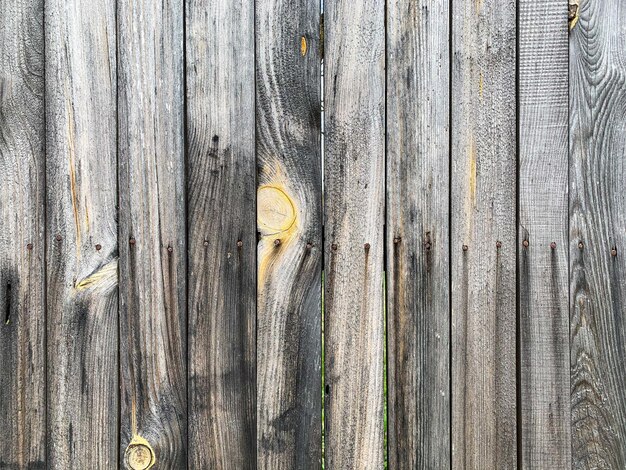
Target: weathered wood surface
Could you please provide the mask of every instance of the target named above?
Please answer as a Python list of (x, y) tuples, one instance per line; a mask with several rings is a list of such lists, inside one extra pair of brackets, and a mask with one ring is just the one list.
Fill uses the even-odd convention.
[(115, 1), (103, 1), (95, 5), (86, 0), (48, 0), (45, 5), (46, 198), (47, 288), (47, 429), (48, 464), (50, 468), (86, 468), (97, 466), (108, 468), (115, 466), (118, 446), (118, 281), (116, 139), (116, 42)]
[(324, 12), (325, 112), (325, 400), (326, 468), (382, 468), (384, 458), (383, 445), (383, 370), (384, 322), (383, 312), (384, 190), (385, 146), (384, 133), (385, 101), (385, 4), (374, 0), (340, 1), (326, 3)]
[(186, 7), (186, 48), (188, 179), (187, 185), (189, 258), (189, 395), (190, 425), (189, 429), (190, 467), (221, 469), (256, 468), (256, 377), (255, 373), (256, 343), (256, 236), (254, 20), (254, 1), (242, 0), (233, 2), (188, 0)]
[(43, 1), (1, 0), (0, 7), (3, 17), (0, 23), (0, 225), (0, 382), (0, 420), (3, 437), (0, 441), (0, 468), (45, 468), (45, 331), (44, 256), (45, 250), (44, 227), (45, 141), (44, 102), (44, 52)]
[(450, 450), (449, 267), (449, 2), (445, 0), (431, 2), (402, 0), (395, 0), (387, 3), (387, 275), (389, 446), (389, 468), (416, 468), (426, 469), (450, 467)]
[(624, 324), (626, 288), (626, 260), (623, 255), (626, 245), (626, 148), (624, 111), (626, 107), (626, 37), (623, 32), (626, 19), (626, 4), (617, 0), (603, 2), (581, 1), (579, 7), (572, 8), (570, 39), (569, 95), (570, 99), (570, 294), (572, 453), (572, 467), (582, 469), (603, 468), (620, 469), (626, 467), (626, 328)]
[(517, 468), (516, 416), (516, 3), (512, 1), (481, 0), (475, 2), (453, 3), (452, 26), (452, 203), (451, 222), (452, 296), (452, 468)]
[(257, 452), (259, 469), (305, 469), (321, 467), (321, 300), (322, 242), (320, 108), (320, 8), (318, 0), (256, 0), (257, 132), (257, 220), (260, 237), (258, 246), (257, 359)]
[(570, 442), (569, 368), (568, 259), (568, 43), (567, 11), (564, 4), (550, 0), (522, 0), (519, 4), (519, 176), (518, 266), (519, 284), (519, 407), (521, 450), (521, 468), (570, 468), (571, 457)]
[(187, 435), (186, 261), (184, 150), (184, 43), (183, 32), (184, 6), (182, 0), (175, 0), (162, 4), (146, 0), (118, 0), (118, 49), (119, 79), (118, 92), (120, 239), (120, 384), (121, 393), (119, 461), (122, 468), (143, 469), (154, 462), (158, 468), (187, 468)]

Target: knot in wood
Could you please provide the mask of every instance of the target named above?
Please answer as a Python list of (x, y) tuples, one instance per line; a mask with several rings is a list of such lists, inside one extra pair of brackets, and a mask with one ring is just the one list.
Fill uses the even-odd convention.
[(131, 443), (126, 450), (125, 455), (126, 463), (131, 470), (146, 470), (153, 466), (155, 462), (154, 453), (151, 447), (147, 443), (135, 442), (131, 442)]
[(293, 201), (284, 190), (276, 186), (267, 185), (259, 188), (257, 195), (257, 220), (259, 229), (263, 235), (279, 234), (288, 230), (293, 226), (296, 220), (296, 209)]

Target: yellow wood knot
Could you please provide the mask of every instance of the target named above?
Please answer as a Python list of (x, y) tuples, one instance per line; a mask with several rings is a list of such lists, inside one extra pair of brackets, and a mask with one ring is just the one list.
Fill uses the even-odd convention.
[(577, 23), (579, 19), (579, 0), (570, 0), (569, 6), (568, 13), (569, 30), (571, 31)]
[(267, 185), (259, 188), (257, 194), (257, 220), (259, 229), (262, 235), (270, 235), (280, 233), (288, 230), (294, 225), (296, 218), (296, 209), (294, 203), (284, 190), (275, 186)]
[(125, 460), (128, 467), (133, 470), (146, 470), (152, 467), (156, 461), (154, 451), (148, 442), (140, 436), (135, 436), (125, 451)]
[(302, 56), (305, 56), (307, 51), (307, 42), (305, 37), (303, 35), (301, 38), (300, 50)]

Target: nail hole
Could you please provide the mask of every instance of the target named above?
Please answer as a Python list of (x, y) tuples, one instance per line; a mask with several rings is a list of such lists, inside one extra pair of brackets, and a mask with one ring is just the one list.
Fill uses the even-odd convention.
[(581, 240), (578, 244), (578, 248), (582, 250), (584, 247), (584, 245), (582, 241)]
[(28, 250), (32, 250), (33, 249), (33, 245), (32, 243), (28, 243), (26, 247)]
[(329, 395), (330, 391), (330, 387), (327, 383), (325, 386), (325, 391), (326, 395)]
[(173, 248), (172, 246), (168, 246), (167, 249), (168, 252), (171, 253), (173, 252)]
[(331, 246), (332, 251), (336, 251), (338, 247), (337, 244), (333, 243)]
[(96, 250), (99, 251), (101, 250), (102, 246), (100, 244), (96, 244), (95, 247)]
[(496, 244), (496, 246), (498, 249), (502, 247), (502, 243), (499, 241), (497, 241)]
[(204, 240), (203, 244), (205, 247), (209, 245), (209, 244), (208, 240)]
[(134, 238), (130, 238), (129, 240), (129, 244), (131, 245), (135, 245), (136, 244), (136, 240)]
[(212, 137), (212, 141), (215, 143), (217, 143), (219, 140), (219, 136), (217, 135), (215, 135)]
[(62, 240), (62, 236), (59, 234), (57, 234), (55, 238), (57, 241), (61, 241)]
[(462, 249), (464, 252), (468, 251), (468, 245), (465, 245), (465, 243), (462, 247)]

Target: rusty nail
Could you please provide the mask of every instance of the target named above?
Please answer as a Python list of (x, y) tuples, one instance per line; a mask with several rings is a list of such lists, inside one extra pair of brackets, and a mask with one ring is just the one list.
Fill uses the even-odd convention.
[(431, 244), (430, 242), (426, 242), (425, 245), (426, 250), (430, 250), (431, 248)]
[(337, 244), (333, 243), (331, 246), (331, 249), (334, 251), (338, 250), (337, 249)]
[(32, 250), (33, 249), (33, 245), (32, 243), (28, 243), (26, 247), (28, 250)]
[(312, 248), (312, 243), (308, 242), (306, 245), (307, 250), (311, 250)]
[(59, 234), (57, 234), (55, 238), (56, 238), (57, 241), (61, 241), (62, 240), (62, 236)]
[(275, 239), (274, 241), (274, 245), (277, 246), (279, 246), (281, 244), (281, 240), (279, 239)]
[(582, 250), (584, 247), (584, 245), (582, 241), (581, 240), (578, 244), (578, 248)]
[(240, 247), (244, 246), (243, 245), (243, 242), (240, 240), (237, 241), (237, 246)]
[(611, 250), (611, 254), (614, 258), (617, 254), (617, 250), (616, 247), (613, 247)]
[(496, 242), (496, 247), (499, 248), (503, 247), (502, 246), (502, 243), (499, 241)]
[(364, 249), (367, 251), (369, 251), (370, 247), (370, 243), (365, 243), (364, 245)]
[(172, 246), (168, 246), (167, 249), (167, 251), (171, 253), (172, 251), (173, 253), (173, 248)]
[(525, 248), (527, 248), (529, 245), (529, 241), (525, 239), (522, 243)]
[(468, 251), (468, 246), (464, 244), (462, 247), (462, 249), (464, 252)]
[(130, 238), (129, 240), (129, 244), (131, 245), (135, 245), (136, 241), (134, 238)]
[(555, 249), (557, 245), (556, 244), (555, 242), (551, 242), (550, 247), (552, 248), (550, 249)]
[(204, 246), (208, 246), (209, 244), (208, 240), (204, 240), (203, 244)]
[(102, 246), (100, 244), (96, 244), (95, 247), (96, 250), (99, 251), (101, 250)]
[(393, 240), (394, 244), (398, 244), (401, 240), (401, 237), (395, 237)]

